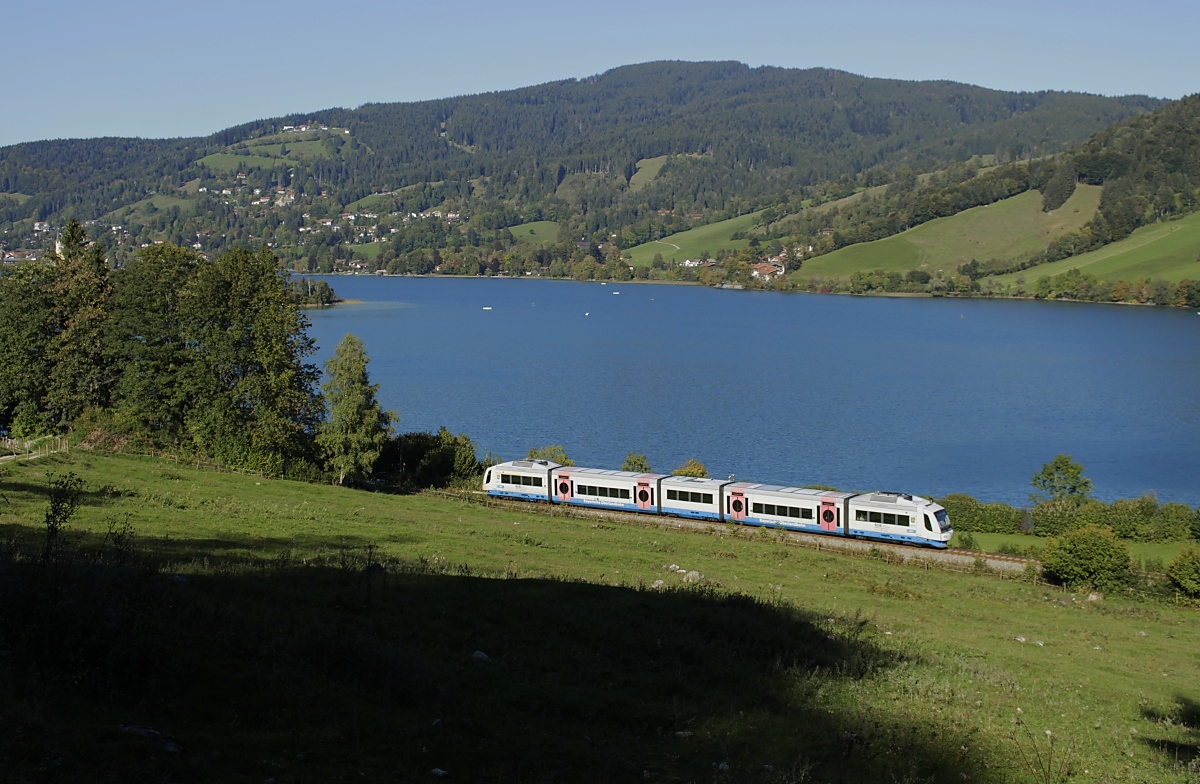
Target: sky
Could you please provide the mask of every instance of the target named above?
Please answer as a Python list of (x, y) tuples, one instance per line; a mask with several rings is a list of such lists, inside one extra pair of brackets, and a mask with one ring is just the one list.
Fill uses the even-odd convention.
[(375, 102), (411, 101), (499, 90), (600, 73), (617, 66), (655, 60), (737, 60), (753, 66), (831, 67), (869, 76), (912, 80), (945, 79), (1005, 90), (1070, 90), (1112, 95), (1140, 93), (1173, 99), (1200, 91), (1199, 1), (1159, 0), (1137, 5), (1126, 0), (1011, 0), (1007, 2), (858, 0), (737, 0), (557, 2), (372, 2), (225, 0), (185, 3), (168, 0), (38, 0), (7, 6), (0, 20), (0, 146), (48, 138), (112, 136), (199, 136), (255, 119)]

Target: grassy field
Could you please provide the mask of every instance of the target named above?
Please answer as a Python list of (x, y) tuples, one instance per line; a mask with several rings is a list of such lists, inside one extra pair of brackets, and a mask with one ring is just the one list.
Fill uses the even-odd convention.
[(682, 260), (690, 258), (697, 258), (705, 251), (715, 255), (719, 249), (739, 249), (747, 244), (748, 240), (730, 240), (731, 234), (748, 229), (756, 222), (759, 213), (756, 212), (702, 226), (672, 235), (661, 240), (642, 244), (630, 249), (633, 264), (645, 266), (650, 264), (655, 254), (661, 253), (665, 260)]
[(229, 153), (214, 153), (201, 158), (198, 162), (210, 169), (225, 173), (244, 172), (254, 168), (271, 168), (279, 166), (283, 162), (279, 159), (255, 155), (237, 155)]
[(125, 215), (127, 210), (132, 209), (132, 214), (140, 214), (145, 215), (147, 206), (151, 204), (159, 211), (174, 207), (178, 207), (182, 212), (189, 213), (194, 210), (194, 203), (186, 198), (165, 194), (156, 194), (150, 197), (138, 201), (114, 211), (105, 216), (105, 220), (118, 220)]
[(1048, 241), (1079, 228), (1093, 216), (1099, 204), (1101, 187), (1096, 186), (1079, 186), (1069, 201), (1056, 211), (1047, 214), (1041, 210), (1041, 194), (1032, 191), (989, 205), (970, 209), (956, 215), (931, 221), (895, 236), (874, 242), (853, 245), (807, 261), (795, 277), (847, 275), (857, 271), (925, 269), (930, 272), (940, 270), (951, 271), (973, 259), (1011, 258), (1043, 249)]
[(537, 245), (552, 244), (557, 242), (560, 227), (555, 221), (534, 221), (510, 227), (511, 232), (517, 241), (531, 243)]
[(1056, 275), (1074, 268), (1093, 274), (1102, 280), (1160, 278), (1173, 282), (1187, 278), (1200, 280), (1200, 212), (1183, 218), (1140, 228), (1124, 240), (1076, 257), (1035, 267), (1021, 273), (999, 276), (998, 280), (1007, 283), (1014, 282), (1018, 274), (1023, 274), (1028, 285), (1047, 275)]
[[(327, 159), (333, 157), (327, 145), (322, 141), (288, 141), (287, 139), (277, 142), (250, 145), (248, 149), (253, 155), (283, 159), (288, 158), (302, 159), (306, 160)], [(285, 156), (282, 151), (286, 145), (287, 152)]]
[(640, 190), (650, 183), (658, 174), (669, 156), (664, 155), (640, 160), (636, 164), (636, 171), (630, 180), (629, 187), (632, 192)]
[(22, 204), (30, 198), (30, 195), (17, 192), (9, 192), (7, 193), (0, 193), (0, 197), (14, 199), (18, 204)]
[[(77, 452), (8, 468), (0, 490), (0, 667), (0, 766), (9, 781), (407, 781), (433, 778), (434, 767), (464, 781), (799, 781), (1186, 782), (1200, 743), (1200, 626), (1195, 609), (1110, 597), (1098, 603), (1045, 586), (981, 575), (959, 574), (788, 547), (763, 532), (718, 536), (507, 511), (431, 496), (393, 496), (205, 471), (153, 459)], [(85, 479), (83, 503), (59, 547), (45, 549), (46, 474), (69, 471)], [(1060, 769), (1036, 776), (1024, 761), (1047, 751), (1049, 729)], [(690, 583), (672, 565), (704, 575)]]

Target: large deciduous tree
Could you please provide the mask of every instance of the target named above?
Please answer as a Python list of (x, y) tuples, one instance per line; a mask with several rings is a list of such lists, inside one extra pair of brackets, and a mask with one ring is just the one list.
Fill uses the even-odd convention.
[(369, 360), (362, 340), (348, 333), (336, 348), (334, 354), (325, 364), (327, 380), (322, 388), (329, 406), (329, 418), (319, 426), (317, 438), (328, 468), (336, 473), (338, 484), (369, 478), (392, 431), (392, 424), (398, 417), (392, 412), (383, 410), (375, 397), (379, 386), (370, 383), (367, 367)]
[(1072, 460), (1071, 456), (1060, 453), (1051, 461), (1043, 466), (1040, 472), (1033, 476), (1031, 483), (1035, 490), (1029, 497), (1035, 503), (1064, 500), (1080, 503), (1088, 499), (1093, 488), (1092, 481), (1083, 476), (1083, 467)]

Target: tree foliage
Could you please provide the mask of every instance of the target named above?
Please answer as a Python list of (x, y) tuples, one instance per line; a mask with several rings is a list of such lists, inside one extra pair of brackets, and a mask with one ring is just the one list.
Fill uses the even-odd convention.
[(1030, 494), (1030, 500), (1036, 503), (1043, 501), (1067, 501), (1075, 503), (1081, 503), (1089, 498), (1093, 487), (1092, 481), (1083, 476), (1083, 466), (1072, 461), (1071, 456), (1060, 453), (1051, 461), (1043, 466), (1040, 472), (1033, 476), (1031, 483), (1036, 492)]
[(672, 475), (679, 476), (684, 476), (700, 478), (707, 478), (708, 474), (707, 470), (703, 463), (702, 463), (690, 457), (687, 461), (672, 471)]
[(647, 457), (643, 454), (634, 452), (629, 452), (626, 456), (621, 468), (622, 471), (626, 471), (644, 473), (652, 473)]
[(1183, 594), (1192, 598), (1200, 598), (1200, 549), (1194, 546), (1188, 546), (1174, 559), (1168, 564), (1167, 572), (1174, 586)]
[(558, 463), (564, 466), (575, 466), (574, 461), (569, 458), (563, 446), (556, 444), (552, 444), (536, 448), (531, 448), (527, 454), (525, 459), (532, 460), (543, 460)]
[(1087, 525), (1070, 531), (1050, 540), (1043, 552), (1041, 560), (1043, 568), (1049, 577), (1070, 587), (1089, 586), (1101, 589), (1108, 589), (1125, 585), (1131, 577), (1130, 557), (1126, 545), (1118, 539), (1112, 529), (1093, 525)]
[(392, 424), (399, 418), (392, 412), (384, 412), (375, 396), (379, 387), (370, 383), (367, 367), (369, 360), (362, 340), (348, 333), (335, 349), (334, 355), (325, 362), (326, 383), (322, 386), (329, 411), (328, 419), (319, 425), (316, 440), (323, 453), (327, 467), (335, 473), (339, 484), (349, 481), (361, 481), (371, 477), (378, 459), (392, 431)]

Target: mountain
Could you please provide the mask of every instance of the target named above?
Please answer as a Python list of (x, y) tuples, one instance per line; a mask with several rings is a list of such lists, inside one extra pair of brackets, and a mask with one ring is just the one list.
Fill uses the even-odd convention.
[[(24, 220), (95, 219), (157, 195), (179, 196), (187, 182), (222, 184), (239, 173), (261, 188), (281, 187), (316, 196), (323, 190), (341, 206), (382, 190), (441, 188), (429, 198), (473, 200), (476, 212), (508, 206), (494, 222), (516, 224), (532, 204), (554, 220), (574, 215), (585, 230), (635, 225), (652, 209), (723, 218), (841, 177), (857, 181), (903, 167), (922, 172), (981, 154), (1007, 160), (1057, 153), (1109, 125), (1153, 110), (1163, 102), (1143, 96), (1110, 97), (1060, 92), (1004, 92), (945, 81), (915, 82), (869, 78), (827, 69), (751, 68), (735, 62), (656, 62), (613, 69), (601, 75), (500, 92), (411, 103), (371, 104), (247, 123), (203, 138), (156, 140), (116, 138), (33, 142), (0, 148), (0, 195), (0, 223), (9, 226)], [(629, 187), (640, 161), (669, 155), (656, 176)]]

